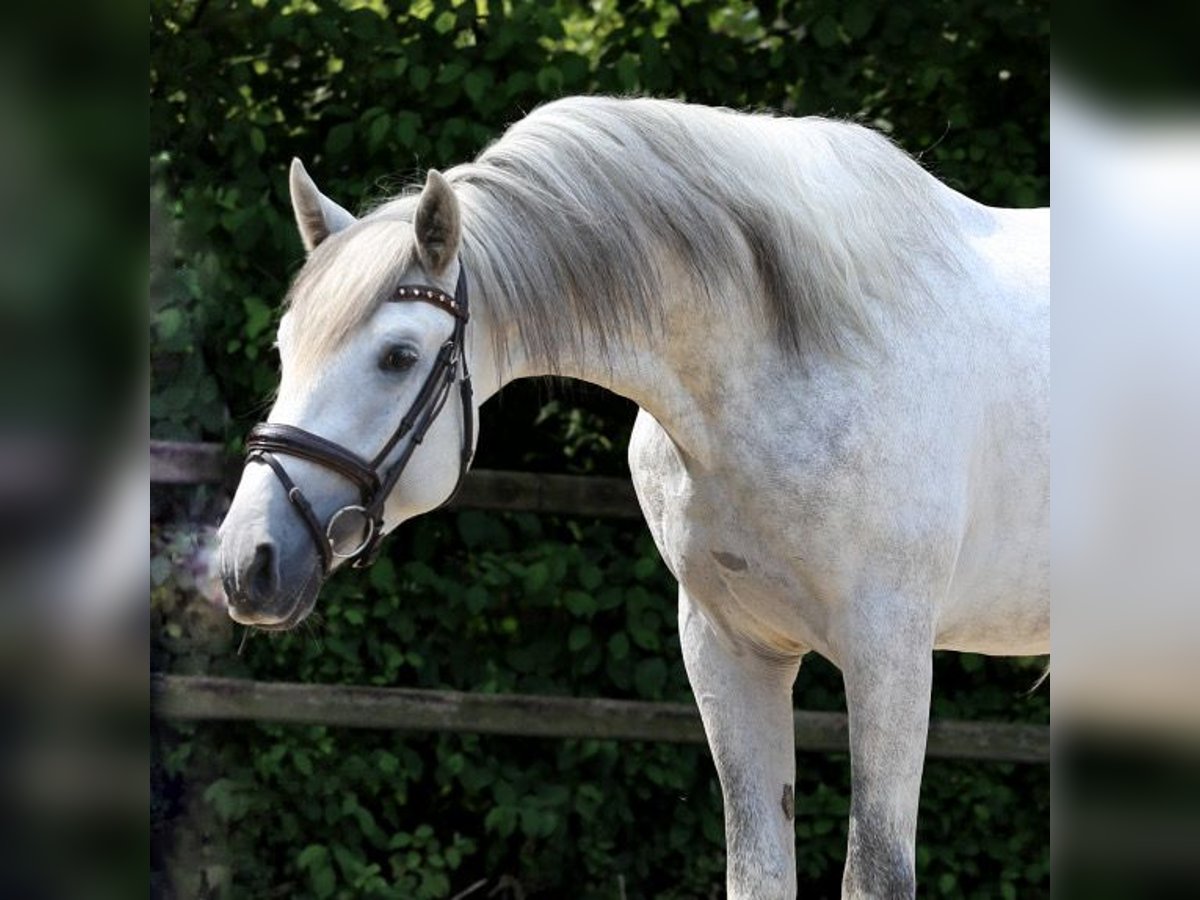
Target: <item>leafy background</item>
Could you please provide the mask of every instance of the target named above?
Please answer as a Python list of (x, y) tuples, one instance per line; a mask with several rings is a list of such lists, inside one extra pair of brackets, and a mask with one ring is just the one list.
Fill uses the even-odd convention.
[[(326, 191), (353, 210), (440, 166), (471, 158), (510, 123), (545, 100), (570, 93), (639, 93), (728, 106), (853, 117), (888, 132), (942, 179), (987, 204), (1025, 206), (1048, 202), (1048, 2), (684, 2), (365, 2), (152, 0), (151, 11), (152, 433), (157, 438), (217, 440), (237, 451), (241, 436), (264, 410), (277, 377), (272, 342), (277, 304), (303, 257), (286, 198), (286, 163), (300, 155)], [(153, 777), (154, 889), (158, 896), (449, 898), (486, 879), (476, 897), (703, 897), (723, 893), (723, 845), (720, 790), (706, 749), (652, 744), (376, 733), (260, 725), (158, 726)], [(374, 570), (335, 579), (324, 592), (316, 625), (286, 637), (251, 637), (242, 653), (206, 579), (202, 531), (220, 515), (221, 491), (155, 488), (152, 526), (154, 663), (158, 669), (272, 679), (673, 700), (689, 699), (674, 622), (674, 587), (643, 527), (632, 523), (469, 511), (434, 514), (404, 527)], [(1048, 770), (1038, 767), (931, 760), (924, 779), (918, 857), (921, 895), (968, 897), (1048, 895)], [(634, 408), (621, 399), (579, 384), (517, 383), (484, 408), (479, 467), (621, 475)], [(848, 760), (840, 755), (800, 754), (797, 790), (798, 867), (803, 894), (838, 897), (848, 808)], [(1029, 693), (1041, 661), (938, 655), (934, 716), (1046, 722), (1047, 692)], [(810, 657), (796, 684), (797, 707), (838, 710), (844, 703), (837, 670)]]

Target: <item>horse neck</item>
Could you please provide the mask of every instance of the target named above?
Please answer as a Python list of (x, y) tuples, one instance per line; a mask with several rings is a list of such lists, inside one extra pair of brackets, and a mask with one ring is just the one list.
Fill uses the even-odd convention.
[[(628, 399), (655, 417), (682, 449), (701, 461), (708, 457), (711, 434), (706, 425), (731, 379), (744, 375), (744, 361), (763, 356), (764, 346), (747, 320), (723, 316), (688, 297), (683, 289), (663, 292), (662, 326), (651, 331), (608, 336), (603, 345), (598, 336), (584, 332), (578, 345), (558, 354), (553, 362), (541, 359), (524, 345), (515, 326), (504, 327), (483, 303), (473, 309), (470, 343), (480, 403), (511, 382), (521, 378), (556, 376), (573, 378), (600, 386)], [(500, 341), (495, 341), (495, 327), (504, 329)]]

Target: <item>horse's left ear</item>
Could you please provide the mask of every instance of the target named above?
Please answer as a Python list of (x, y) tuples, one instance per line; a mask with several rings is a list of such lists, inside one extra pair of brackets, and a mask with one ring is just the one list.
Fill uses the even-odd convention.
[(419, 200), (414, 223), (418, 254), (422, 264), (431, 275), (440, 275), (457, 255), (461, 236), (461, 218), (458, 202), (450, 183), (436, 170), (431, 168)]
[(299, 232), (306, 251), (310, 252), (330, 235), (352, 225), (356, 220), (352, 214), (320, 192), (298, 158), (293, 158), (290, 171), (289, 185), (294, 214)]

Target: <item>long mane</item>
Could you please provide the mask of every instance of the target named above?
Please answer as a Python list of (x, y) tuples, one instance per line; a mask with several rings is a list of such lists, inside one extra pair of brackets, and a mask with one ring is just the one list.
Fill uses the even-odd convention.
[[(526, 349), (551, 366), (578, 347), (585, 332), (605, 346), (632, 327), (656, 328), (667, 267), (693, 280), (687, 289), (704, 303), (742, 303), (754, 296), (784, 351), (802, 357), (810, 351), (842, 354), (856, 337), (872, 338), (880, 303), (904, 310), (923, 294), (920, 273), (929, 261), (954, 258), (949, 192), (884, 136), (862, 126), (820, 118), (786, 119), (658, 100), (579, 97), (548, 103), (517, 123), (475, 160), (447, 171), (463, 211), (463, 257), (475, 293), (496, 317), (515, 326)], [(318, 247), (293, 286), (293, 308), (303, 312), (313, 292), (321, 294), (317, 333), (322, 344), (337, 340), (373, 310), (372, 300), (410, 260), (417, 187), (379, 205), (353, 227)], [(330, 290), (326, 280), (347, 277), (356, 283)]]

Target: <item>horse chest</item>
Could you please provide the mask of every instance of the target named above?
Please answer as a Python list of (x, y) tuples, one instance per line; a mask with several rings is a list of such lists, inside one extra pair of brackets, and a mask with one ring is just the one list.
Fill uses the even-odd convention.
[(701, 604), (727, 630), (767, 651), (794, 653), (826, 646), (823, 626), (828, 617), (815, 592), (795, 567), (779, 564), (790, 555), (778, 545), (790, 539), (775, 519), (770, 501), (759, 494), (739, 492), (720, 479), (693, 476), (667, 433), (649, 416), (642, 412), (636, 423), (630, 451), (630, 463), (635, 487), (650, 531), (665, 563), (692, 599)]

